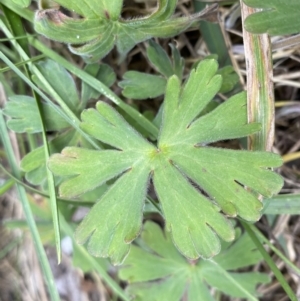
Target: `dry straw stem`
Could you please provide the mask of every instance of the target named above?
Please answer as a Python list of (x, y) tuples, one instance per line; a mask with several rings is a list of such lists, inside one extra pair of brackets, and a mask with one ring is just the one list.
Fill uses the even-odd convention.
[[(252, 150), (265, 150), (270, 151), (272, 148), (274, 137), (274, 97), (272, 77), (273, 72), (271, 47), (269, 38), (267, 34), (255, 35), (243, 30), (243, 34), (246, 64), (247, 70), (247, 92), (248, 118), (248, 122), (258, 122), (262, 124), (262, 130), (259, 132), (250, 136), (248, 142), (248, 148)], [(258, 11), (255, 9), (247, 6), (240, 0), (241, 5), (242, 19), (243, 24), (247, 16)]]

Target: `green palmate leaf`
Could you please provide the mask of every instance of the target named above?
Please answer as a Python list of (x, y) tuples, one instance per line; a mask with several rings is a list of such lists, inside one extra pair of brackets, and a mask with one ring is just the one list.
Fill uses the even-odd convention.
[[(251, 152), (207, 147), (208, 143), (246, 136), (261, 129), (259, 124), (247, 124), (246, 101), (246, 93), (241, 93), (229, 99), (208, 114), (198, 117), (220, 88), (222, 80), (221, 76), (216, 74), (218, 68), (216, 60), (203, 60), (191, 74), (183, 89), (177, 76), (172, 76), (168, 81), (162, 116), (162, 124), (157, 146), (148, 142), (138, 133), (111, 107), (105, 103), (99, 102), (96, 108), (87, 110), (82, 113), (82, 129), (90, 135), (115, 149), (97, 151), (71, 147), (49, 159), (49, 167), (55, 174), (70, 177), (60, 187), (60, 194), (64, 197), (75, 197), (99, 186), (111, 179), (118, 178), (115, 182), (100, 199), (83, 221), (76, 232), (76, 240), (81, 243), (88, 241), (88, 248), (94, 255), (112, 257), (114, 263), (121, 263), (129, 250), (129, 243), (140, 233), (142, 214), (148, 182), (151, 176), (166, 222), (166, 229), (171, 232), (174, 243), (182, 254), (191, 259), (202, 257), (208, 258), (217, 254), (220, 250), (219, 236), (226, 241), (234, 240), (234, 231), (232, 225), (220, 211), (229, 216), (237, 216), (250, 221), (259, 220), (262, 203), (255, 196), (256, 192), (268, 197), (278, 192), (282, 186), (282, 178), (269, 169), (281, 165), (282, 161), (278, 155), (265, 152)], [(202, 194), (196, 187), (200, 187), (207, 195)]]
[(245, 28), (249, 31), (256, 34), (267, 33), (271, 35), (284, 35), (298, 33), (300, 32), (300, 20), (299, 18), (300, 2), (297, 0), (284, 1), (280, 0), (265, 1), (255, 0), (243, 0), (245, 4), (251, 7), (262, 9), (262, 11), (253, 14), (246, 18), (245, 23)]
[(166, 79), (159, 76), (155, 75), (148, 74), (136, 71), (127, 71), (123, 77), (123, 81), (119, 82), (119, 86), (123, 89), (122, 93), (125, 97), (135, 99), (141, 99), (154, 98), (163, 94), (164, 94), (166, 86)]
[[(72, 52), (82, 56), (89, 61), (100, 59), (110, 52), (115, 44), (122, 57), (138, 43), (146, 40), (152, 37), (168, 37), (176, 35), (192, 25), (195, 21), (203, 17), (203, 13), (187, 17), (171, 18), (176, 8), (177, 0), (158, 0), (158, 6), (156, 11), (149, 16), (127, 20), (121, 19), (121, 9), (123, 4), (123, 0), (101, 0), (81, 1), (79, 6), (78, 1), (70, 0), (55, 0), (58, 4), (74, 13), (78, 14), (80, 18), (73, 18), (69, 17), (59, 10), (55, 9), (42, 10), (37, 12), (34, 21), (36, 31), (46, 36), (51, 39), (67, 43)], [(213, 6), (207, 13), (215, 10), (216, 6)]]
[[(256, 295), (255, 288), (258, 283), (265, 283), (269, 281), (268, 276), (260, 273), (234, 273), (229, 271), (234, 269), (256, 264), (262, 259), (260, 254), (256, 249), (254, 244), (248, 236), (244, 235), (233, 244), (228, 245), (224, 250), (211, 261), (200, 260), (196, 262), (189, 262), (180, 255), (173, 244), (170, 235), (166, 230), (164, 234), (159, 226), (152, 222), (146, 222), (142, 234), (143, 245), (145, 249), (133, 245), (129, 254), (124, 263), (124, 267), (120, 271), (120, 279), (127, 280), (130, 284), (127, 289), (128, 294), (134, 297), (134, 301), (156, 301), (165, 300), (180, 301), (185, 295), (185, 300), (190, 301), (206, 300), (205, 301), (216, 300), (211, 296), (208, 285), (225, 293), (231, 296), (255, 300), (254, 296)], [(153, 266), (159, 266), (159, 269), (153, 269)]]
[[(7, 121), (7, 126), (12, 130), (18, 133), (36, 133), (42, 131), (42, 127), (39, 116), (39, 111), (34, 98), (28, 96), (20, 95), (18, 96), (11, 96), (5, 107), (3, 111), (5, 115), (6, 115), (12, 118)], [(41, 109), (43, 114), (45, 125), (45, 129), (48, 131), (55, 131), (60, 130), (66, 128), (70, 126), (51, 106), (46, 103), (41, 103)]]

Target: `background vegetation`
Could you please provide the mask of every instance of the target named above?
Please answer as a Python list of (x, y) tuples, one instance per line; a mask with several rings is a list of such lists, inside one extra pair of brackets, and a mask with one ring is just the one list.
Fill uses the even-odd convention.
[[(1, 111), (0, 120), (1, 142), (1, 193), (0, 300), (148, 300), (297, 300), (299, 277), (298, 261), (299, 159), (299, 40), (300, 24), (298, 18), (299, 4), (295, 1), (284, 4), (279, 1), (220, 1), (218, 22), (212, 23), (200, 19), (216, 21), (214, 4), (206, 13), (197, 13), (206, 7), (207, 1), (161, 1), (155, 14), (156, 1), (117, 1), (106, 10), (107, 1), (93, 1), (99, 15), (95, 18), (93, 10), (84, 3), (79, 7), (70, 0), (58, 1), (63, 7), (52, 1), (33, 2), (1, 0)], [(197, 185), (196, 161), (180, 161), (180, 152), (189, 138), (192, 143), (213, 143), (206, 160), (213, 176), (221, 174), (219, 182), (212, 176), (205, 187)], [(185, 182), (159, 157), (153, 166), (133, 150), (146, 148), (151, 152), (149, 141), (155, 143), (159, 128), (163, 128), (158, 143), (160, 150), (176, 141), (180, 147), (166, 150), (194, 184)], [(205, 205), (205, 197), (201, 202), (204, 214), (198, 222), (192, 206), (174, 207), (175, 200), (199, 198), (199, 192), (208, 197), (203, 190), (212, 195), (227, 217), (238, 215), (238, 219), (231, 218), (229, 225), (223, 216)], [(253, 189), (229, 206), (224, 200), (232, 197), (226, 181), (230, 178)], [(196, 100), (189, 109), (182, 105), (177, 113), (171, 102), (180, 96), (175, 93), (187, 78), (189, 83), (180, 97), (183, 104), (198, 94), (204, 104), (200, 111)], [(186, 135), (180, 125), (190, 125), (197, 116), (204, 133), (202, 139)], [(131, 207), (130, 199), (147, 198), (143, 210), (143, 229), (139, 238), (134, 240), (139, 232), (140, 209)], [(262, 167), (279, 167), (281, 162), (278, 156), (264, 152), (271, 151), (282, 156), (284, 164), (275, 171), (285, 179), (279, 196), (274, 196), (282, 186), (281, 178), (274, 173), (258, 171)], [(186, 233), (179, 227), (187, 222), (195, 226), (194, 247), (185, 240)], [(145, 198), (148, 165), (155, 170), (163, 166), (168, 172), (153, 177)], [(124, 171), (132, 162), (143, 162), (135, 174), (126, 173), (116, 181), (112, 178)], [(86, 213), (99, 198), (103, 198), (93, 208), (74, 236), (75, 229)], [(113, 147), (129, 154), (122, 162), (114, 154)], [(243, 168), (256, 179), (251, 181), (237, 174)], [(109, 200), (117, 198), (124, 200), (123, 208), (114, 206)], [(76, 242), (84, 242), (91, 232), (88, 249)], [(210, 227), (222, 238), (220, 252), (219, 243)], [(109, 22), (123, 19), (127, 21), (113, 26)], [(260, 209), (264, 215), (256, 225), (249, 223), (258, 220)], [(242, 148), (257, 152), (228, 151)], [(105, 20), (101, 26), (94, 21), (98, 18)], [(103, 224), (116, 235), (103, 231)], [(129, 186), (131, 191), (126, 199), (124, 192)], [(172, 187), (180, 187), (176, 195)], [(201, 258), (215, 256), (210, 261)], [(128, 243), (135, 240), (129, 251)], [(113, 228), (121, 222), (120, 230)], [(217, 169), (211, 167), (215, 159)], [(79, 173), (81, 177), (69, 178)], [(151, 14), (151, 18), (139, 18)], [(169, 228), (164, 228), (166, 219)], [(122, 7), (121, 19), (118, 13)]]

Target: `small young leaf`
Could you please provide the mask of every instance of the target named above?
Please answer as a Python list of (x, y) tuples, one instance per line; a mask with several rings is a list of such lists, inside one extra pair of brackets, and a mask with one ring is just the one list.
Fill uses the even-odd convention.
[(149, 47), (147, 47), (147, 55), (150, 62), (156, 70), (167, 78), (172, 76), (174, 73), (173, 67), (169, 57), (163, 48), (153, 40), (149, 40)]
[(300, 2), (297, 0), (291, 0), (287, 1), (277, 0), (268, 1), (252, 0), (243, 0), (245, 4), (251, 7), (257, 8), (262, 10), (247, 17), (245, 21), (245, 28), (250, 32), (257, 34), (267, 33), (274, 36), (281, 35), (285, 35), (292, 34), (300, 32), (300, 18), (299, 20)]
[[(5, 107), (3, 111), (5, 115), (6, 115), (12, 118), (7, 121), (7, 126), (12, 130), (18, 133), (36, 133), (42, 131), (42, 126), (39, 115), (39, 111), (37, 107), (36, 102), (32, 97), (21, 95), (17, 96), (11, 96)], [(41, 108), (43, 114), (45, 125), (46, 131), (55, 131), (60, 130), (66, 128), (70, 126), (53, 108), (46, 103), (42, 103)]]
[(122, 93), (125, 97), (135, 99), (141, 99), (154, 98), (164, 94), (167, 80), (159, 76), (155, 75), (148, 74), (135, 71), (127, 71), (123, 76), (123, 81), (119, 82), (119, 86), (123, 89)]
[[(260, 254), (256, 249), (254, 245), (247, 235), (243, 235), (240, 239), (219, 254), (211, 261), (200, 260), (196, 262), (188, 262), (178, 253), (173, 244), (170, 235), (167, 231), (163, 232), (157, 224), (149, 221), (145, 223), (143, 231), (141, 235), (145, 249), (133, 245), (121, 271), (119, 272), (120, 278), (129, 282), (127, 290), (129, 295), (134, 296), (134, 300), (147, 301), (156, 301), (165, 300), (180, 301), (184, 295), (188, 301), (209, 300), (215, 300), (210, 293), (207, 284), (231, 296), (249, 299), (256, 295), (255, 288), (258, 283), (265, 283), (269, 281), (268, 275), (258, 273), (234, 273), (229, 271), (239, 267), (234, 261), (234, 259), (243, 263), (240, 267), (245, 267), (257, 263), (262, 259)], [(159, 266), (159, 269), (153, 269), (153, 266)], [(243, 258), (235, 257), (240, 254)]]
[[(259, 218), (262, 205), (253, 192), (268, 196), (277, 193), (283, 185), (282, 178), (269, 169), (280, 166), (282, 161), (278, 155), (265, 152), (253, 152), (223, 149), (208, 147), (208, 143), (247, 136), (259, 130), (259, 124), (247, 124), (246, 97), (244, 92), (232, 97), (209, 113), (200, 115), (221, 87), (222, 77), (216, 74), (218, 67), (215, 60), (203, 60), (192, 73), (182, 89), (179, 80), (174, 74), (168, 81), (163, 109), (160, 135), (156, 146), (147, 141), (128, 124), (112, 107), (102, 102), (97, 103), (96, 110), (90, 109), (82, 113), (82, 129), (88, 134), (116, 149), (95, 151), (76, 148), (67, 148), (59, 155), (51, 156), (48, 167), (57, 175), (70, 177), (60, 186), (60, 193), (66, 197), (75, 197), (99, 186), (106, 181), (119, 177), (115, 184), (111, 186), (82, 222), (77, 233), (77, 240), (82, 243), (88, 240), (88, 247), (96, 256), (111, 256), (115, 263), (121, 263), (129, 250), (129, 243), (139, 234), (147, 184), (151, 176), (166, 220), (167, 230), (171, 232), (174, 243), (182, 254), (191, 259), (202, 257), (209, 258), (220, 252), (220, 243), (216, 235), (229, 242), (234, 239), (234, 231), (232, 225), (221, 212), (231, 216), (237, 216), (250, 221), (255, 221)], [(193, 186), (194, 183), (209, 195), (205, 196)], [(130, 187), (135, 193), (127, 192), (126, 187)], [(126, 224), (121, 218), (120, 211), (126, 219)], [(102, 227), (99, 227), (99, 218), (101, 214)]]
[(185, 66), (184, 59), (180, 56), (180, 52), (179, 51), (173, 44), (169, 44), (170, 48), (171, 46), (172, 52), (173, 66), (174, 74), (181, 80), (183, 76), (184, 66)]

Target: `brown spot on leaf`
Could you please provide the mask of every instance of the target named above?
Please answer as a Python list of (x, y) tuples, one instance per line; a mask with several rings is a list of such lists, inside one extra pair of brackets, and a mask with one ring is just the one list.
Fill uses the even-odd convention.
[(60, 11), (56, 9), (46, 9), (48, 10), (43, 10), (37, 11), (36, 16), (36, 20), (41, 20), (46, 19), (56, 24), (57, 25), (64, 23), (65, 19), (70, 18), (64, 14)]
[(110, 16), (108, 11), (106, 9), (105, 11), (105, 15), (107, 19), (110, 19)]

